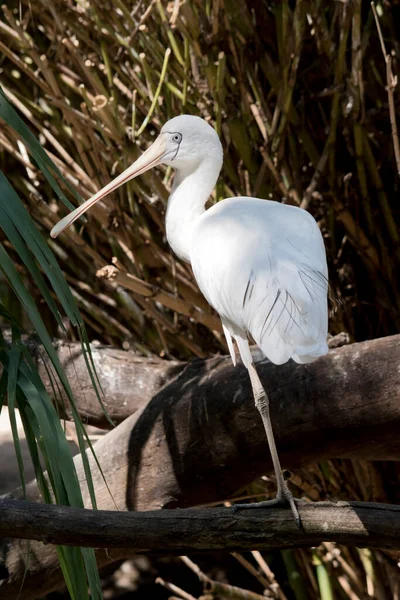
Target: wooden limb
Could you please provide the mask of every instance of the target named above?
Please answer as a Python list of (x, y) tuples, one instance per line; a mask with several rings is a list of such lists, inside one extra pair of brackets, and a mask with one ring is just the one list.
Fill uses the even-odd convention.
[[(151, 510), (159, 508), (187, 507), (227, 499), (238, 489), (271, 469), (270, 458), (261, 421), (253, 404), (250, 384), (246, 370), (240, 365), (234, 368), (226, 357), (194, 361), (184, 367), (178, 365), (179, 374), (153, 396), (145, 390), (156, 389), (149, 367), (144, 382), (143, 400), (134, 377), (137, 356), (125, 352), (125, 367), (107, 372), (108, 352), (100, 348), (94, 355), (111, 409), (115, 398), (126, 403), (122, 410), (135, 409), (134, 413), (96, 443), (95, 449), (114, 499), (110, 497), (101, 475), (90, 459), (99, 508), (113, 510), (116, 503), (120, 510)], [(257, 362), (258, 372), (270, 398), (272, 419), (282, 467), (294, 469), (326, 458), (347, 457), (370, 460), (400, 460), (400, 439), (398, 433), (400, 425), (400, 335), (333, 349), (328, 355), (309, 365), (288, 364), (277, 367), (265, 360)], [(25, 585), (35, 591), (40, 584), (42, 594), (60, 584), (61, 580), (54, 548), (31, 541), (32, 556)], [(0, 580), (3, 568), (5, 597), (11, 600), (17, 596), (24, 572), (26, 560), (26, 543), (10, 539), (0, 550)], [(124, 555), (101, 553), (101, 565)], [(33, 483), (27, 492), (30, 500), (40, 500)], [(85, 392), (91, 387), (82, 370), (80, 384)], [(77, 456), (76, 463), (79, 479), (84, 480), (81, 458)], [(82, 411), (87, 411), (86, 398), (77, 396)], [(160, 376), (162, 365), (156, 365), (159, 380), (166, 381), (167, 375)], [(75, 377), (76, 393), (80, 389)], [(138, 367), (143, 374), (144, 362)], [(90, 414), (96, 414), (93, 403)], [(88, 506), (88, 494), (83, 492)], [(113, 388), (118, 391), (113, 399)]]
[(0, 535), (5, 537), (14, 536), (25, 539), (33, 539), (45, 543), (76, 546), (115, 549), (129, 549), (130, 554), (189, 554), (194, 552), (213, 551), (242, 552), (253, 550), (269, 551), (276, 549), (317, 545), (324, 541), (330, 541), (365, 547), (400, 549), (400, 506), (385, 504), (357, 502), (337, 502), (299, 503), (303, 530), (298, 529), (289, 508), (255, 508), (242, 511), (232, 508), (186, 509), (171, 511), (122, 512), (114, 511), (99, 511), (11, 500), (0, 500)]
[[(185, 368), (185, 363), (154, 358), (146, 358), (139, 356), (132, 351), (126, 351), (94, 343), (91, 347), (94, 362), (104, 394), (104, 404), (113, 421), (118, 424), (141, 408), (147, 402), (169, 381)], [(79, 343), (57, 340), (54, 344), (60, 361), (66, 374), (76, 401), (79, 414), (83, 422), (109, 430), (110, 425), (101, 408), (89, 376)], [(60, 417), (72, 421), (72, 414), (67, 396), (62, 393), (54, 397), (54, 388), (49, 378), (50, 366), (45, 364), (45, 354), (37, 343), (37, 339), (24, 339), (35, 361), (40, 376), (48, 392), (57, 406)], [(5, 335), (6, 340), (12, 337)], [(3, 369), (0, 365), (0, 376)]]
[[(146, 358), (139, 356), (132, 351), (126, 351), (93, 343), (91, 347), (94, 362), (104, 393), (104, 404), (114, 423), (118, 424), (137, 411), (166, 385), (170, 382), (187, 367), (186, 363), (178, 361), (170, 361), (154, 358)], [(54, 344), (60, 361), (67, 376), (77, 404), (78, 411), (83, 422), (101, 428), (110, 429), (110, 423), (105, 416), (92, 385), (81, 350), (80, 343), (58, 340)], [(57, 406), (57, 411), (61, 418), (72, 420), (72, 413), (67, 396), (61, 392), (54, 397), (54, 387), (49, 378), (50, 365), (45, 363), (45, 353), (37, 343), (37, 338), (25, 337), (24, 341), (33, 357), (40, 376), (48, 392)], [(196, 362), (199, 372), (209, 373), (222, 361), (230, 365), (230, 357), (226, 357)], [(347, 344), (346, 334), (340, 334), (328, 340), (331, 348)], [(11, 334), (4, 333), (5, 340), (11, 340)], [(0, 376), (3, 370), (0, 364)], [(58, 389), (63, 390), (61, 384)]]

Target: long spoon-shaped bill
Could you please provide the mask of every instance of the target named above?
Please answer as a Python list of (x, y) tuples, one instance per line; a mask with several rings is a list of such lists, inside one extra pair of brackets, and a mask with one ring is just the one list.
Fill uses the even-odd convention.
[(80, 217), (98, 201), (125, 183), (161, 163), (166, 151), (165, 141), (161, 134), (154, 142), (133, 164), (84, 203), (62, 219), (54, 226), (50, 233), (51, 238), (55, 238)]

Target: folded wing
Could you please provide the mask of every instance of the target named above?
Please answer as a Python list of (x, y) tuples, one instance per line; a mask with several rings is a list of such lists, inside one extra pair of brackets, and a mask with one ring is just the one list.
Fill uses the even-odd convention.
[(247, 340), (248, 333), (273, 363), (282, 364), (291, 358), (300, 363), (311, 362), (328, 351), (326, 342), (328, 321), (327, 306), (328, 281), (325, 250), (321, 234), (315, 220), (303, 210), (271, 202), (248, 198), (225, 200), (205, 213), (194, 233), (191, 260), (195, 276), (200, 288), (210, 303), (220, 314), (232, 356), (233, 352), (230, 335), (236, 340), (244, 363), (251, 361)]

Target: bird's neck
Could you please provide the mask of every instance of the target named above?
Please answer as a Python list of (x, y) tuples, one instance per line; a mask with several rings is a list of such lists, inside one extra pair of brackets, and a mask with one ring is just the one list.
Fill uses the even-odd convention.
[(190, 254), (193, 230), (199, 217), (205, 212), (205, 204), (215, 185), (222, 165), (211, 159), (204, 159), (193, 168), (177, 169), (171, 194), (169, 198), (166, 216), (166, 231), (168, 243), (176, 254), (185, 261), (190, 262)]

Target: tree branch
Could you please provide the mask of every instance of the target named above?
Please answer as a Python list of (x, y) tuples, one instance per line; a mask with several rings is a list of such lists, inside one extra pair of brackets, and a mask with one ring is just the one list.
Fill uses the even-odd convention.
[(153, 511), (124, 513), (116, 511), (99, 511), (18, 501), (0, 500), (0, 535), (36, 540), (46, 543), (87, 547), (118, 549), (127, 548), (131, 554), (184, 554), (201, 551), (214, 551), (241, 552), (258, 549), (263, 551), (290, 547), (313, 546), (325, 541), (330, 541), (365, 547), (400, 549), (400, 506), (385, 504), (354, 502), (338, 502), (300, 503), (299, 507), (303, 528), (302, 532), (295, 525), (291, 511), (285, 508), (235, 510), (231, 508), (199, 509), (185, 509), (173, 511)]
[[(115, 510), (114, 500), (121, 511), (184, 507), (224, 500), (235, 492), (272, 468), (262, 423), (254, 407), (248, 375), (242, 366), (233, 367), (226, 357), (207, 360), (196, 360), (187, 365), (140, 360), (133, 354), (96, 347), (94, 357), (108, 401), (108, 410), (122, 416), (123, 412), (135, 412), (96, 443), (95, 449), (114, 499), (109, 495), (98, 469), (90, 458), (99, 509)], [(333, 349), (328, 355), (309, 365), (288, 364), (277, 367), (264, 360), (257, 362), (258, 371), (270, 397), (272, 418), (282, 466), (293, 469), (327, 458), (352, 458), (376, 460), (398, 460), (400, 456), (400, 371), (400, 335)], [(29, 599), (28, 591), (44, 593), (60, 584), (61, 579), (54, 548), (32, 541), (26, 585), (27, 591), (20, 600)], [(0, 550), (0, 567), (6, 574), (4, 585), (7, 599), (17, 598), (26, 563), (26, 542), (10, 539)], [(91, 385), (82, 365), (79, 377), (74, 376), (74, 389), (82, 414), (98, 416), (101, 410), (86, 400)], [(99, 564), (106, 564), (127, 554), (115, 550), (111, 553), (99, 552)], [(35, 484), (30, 484), (27, 499), (40, 500)], [(79, 480), (85, 481), (81, 458), (75, 457)], [(71, 368), (71, 348), (67, 349), (62, 362)], [(175, 369), (179, 373), (160, 389), (156, 382), (166, 383)], [(84, 491), (85, 503), (89, 506), (88, 493)], [(21, 498), (17, 491), (12, 497)]]
[[(132, 351), (126, 351), (93, 343), (91, 349), (94, 362), (104, 394), (104, 404), (113, 421), (118, 424), (141, 408), (147, 402), (167, 383), (179, 374), (187, 366), (183, 362), (141, 357)], [(80, 343), (63, 340), (55, 340), (54, 346), (75, 398), (80, 416), (85, 423), (106, 429), (111, 427), (102, 410), (90, 379)], [(54, 380), (56, 376), (53, 372), (53, 384), (48, 376), (52, 370), (45, 357), (45, 353), (38, 344), (37, 339), (25, 337), (23, 341), (29, 349), (47, 391), (53, 399), (61, 418), (72, 420), (72, 413), (68, 398), (63, 391), (63, 386), (59, 385), (58, 393), (54, 398)], [(11, 334), (5, 334), (6, 341), (11, 339)], [(0, 376), (3, 370), (0, 364)]]

